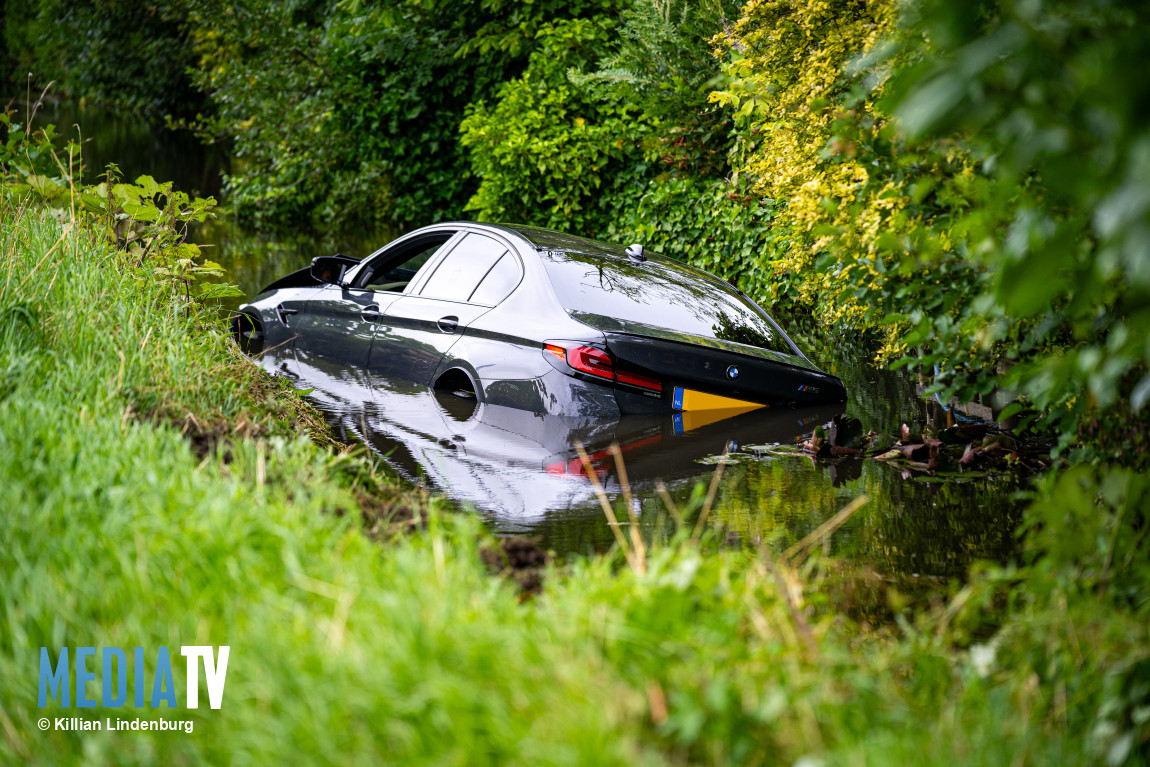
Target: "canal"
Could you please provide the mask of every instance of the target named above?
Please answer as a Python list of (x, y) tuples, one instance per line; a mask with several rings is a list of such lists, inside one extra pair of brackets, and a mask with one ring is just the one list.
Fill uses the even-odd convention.
[[(600, 485), (628, 525), (622, 503), (629, 494), (635, 521), (648, 541), (670, 536), (674, 526), (665, 498), (681, 513), (698, 506), (722, 464), (707, 522), (722, 546), (782, 548), (805, 536), (862, 494), (871, 500), (825, 543), (830, 552), (871, 566), (880, 572), (913, 577), (961, 577), (974, 559), (1006, 560), (1014, 555), (1020, 484), (1013, 475), (977, 472), (943, 478), (859, 456), (817, 461), (795, 448), (819, 426), (835, 419), (860, 433), (898, 434), (902, 427), (946, 426), (943, 406), (922, 396), (920, 384), (904, 371), (893, 372), (871, 365), (865, 352), (830, 334), (795, 338), (816, 363), (843, 379), (851, 396), (843, 409), (755, 413), (685, 428), (666, 417), (590, 422), (572, 422), (465, 402), (405, 382), (304, 365), (298, 387), (307, 389), (338, 435), (366, 445), (390, 474), (445, 495), (463, 512), (480, 514), (495, 533), (539, 536), (543, 546), (561, 554), (604, 551), (615, 542), (595, 489)], [(230, 216), (223, 182), (230, 161), (225, 148), (204, 146), (192, 135), (138, 117), (65, 102), (45, 105), (38, 119), (56, 124), (61, 135), (83, 135), (87, 182), (94, 182), (108, 162), (115, 162), (126, 180), (145, 173), (187, 192), (221, 198), (220, 218), (196, 228), (192, 237), (249, 297), (279, 276), (307, 265), (313, 257), (339, 252), (361, 258), (390, 240), (392, 232), (257, 231)], [(966, 416), (986, 416), (990, 410), (977, 404), (959, 408)], [(591, 462), (590, 472), (577, 456), (575, 443), (585, 447)], [(612, 443), (620, 446), (626, 482), (611, 452)], [(269, 356), (262, 363), (275, 371), (282, 361)]]

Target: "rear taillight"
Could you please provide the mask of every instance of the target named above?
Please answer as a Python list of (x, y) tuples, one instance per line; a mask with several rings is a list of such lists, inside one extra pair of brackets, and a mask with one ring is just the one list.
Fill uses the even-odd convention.
[(656, 379), (624, 371), (618, 371), (616, 378), (618, 382), (642, 388), (662, 392), (662, 383)]
[(593, 347), (575, 344), (565, 345), (557, 343), (546, 343), (543, 351), (565, 361), (570, 368), (580, 372), (608, 380), (660, 393), (663, 388), (661, 380), (625, 371), (616, 371), (610, 358), (604, 351)]
[(567, 363), (575, 370), (611, 380), (616, 378), (614, 367), (608, 355), (604, 352), (591, 347), (579, 346), (567, 350)]

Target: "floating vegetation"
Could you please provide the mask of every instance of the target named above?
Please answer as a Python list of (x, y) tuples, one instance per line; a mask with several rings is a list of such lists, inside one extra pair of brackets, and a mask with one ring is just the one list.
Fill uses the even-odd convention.
[(836, 464), (852, 460), (872, 460), (898, 468), (906, 479), (935, 482), (983, 479), (996, 474), (1033, 474), (1049, 468), (1050, 445), (1032, 437), (1020, 437), (997, 423), (971, 422), (936, 430), (929, 426), (914, 429), (903, 423), (899, 436), (872, 431), (864, 433), (858, 418), (842, 415), (823, 425), (816, 427), (810, 435), (793, 444), (769, 443), (743, 446), (739, 452), (701, 458), (698, 463), (709, 465), (720, 463), (729, 464), (800, 457), (823, 463)]

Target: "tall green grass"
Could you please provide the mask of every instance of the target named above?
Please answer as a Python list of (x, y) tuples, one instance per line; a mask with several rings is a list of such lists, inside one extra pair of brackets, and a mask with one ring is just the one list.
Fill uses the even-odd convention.
[[(486, 575), (474, 551), (475, 526), (465, 518), (451, 519), (454, 536), (445, 535), (434, 512), (429, 532), (383, 550), (357, 530), (352, 497), (334, 478), (339, 467), (301, 436), (236, 441), (229, 462), (199, 459), (174, 427), (158, 428), (135, 415), (158, 408), (204, 421), (222, 417), (275, 420), (252, 400), (221, 331), (199, 332), (189, 314), (122, 257), (75, 228), (65, 233), (52, 216), (0, 201), (1, 317), (0, 485), (3, 489), (0, 563), (0, 763), (55, 764), (80, 757), (92, 763), (294, 763), (387, 761), (453, 763), (575, 763), (632, 761), (638, 747), (619, 730), (632, 701), (605, 678), (593, 647), (570, 647), (552, 623), (531, 620), (512, 590)], [(36, 731), (38, 716), (151, 714), (150, 710), (37, 710), (39, 647), (115, 646), (147, 648), (150, 668), (157, 647), (187, 644), (232, 646), (223, 708), (184, 711), (182, 657), (174, 662), (181, 709), (168, 718), (195, 717), (194, 734), (76, 734)]]
[[(632, 764), (1052, 764), (1105, 759), (1138, 711), (1138, 689), (1105, 697), (1105, 673), (1122, 656), (1137, 664), (1147, 645), (1134, 613), (1092, 618), (1088, 599), (1058, 615), (1056, 589), (1001, 619), (1008, 626), (991, 641), (981, 615), (1002, 605), (1002, 580), (985, 577), (936, 610), (905, 612), (883, 582), (843, 579), (826, 561), (774, 562), (770, 556), (702, 549), (683, 537), (650, 553), (643, 568), (627, 568), (619, 556), (580, 560), (547, 573), (544, 594), (524, 602), (514, 587), (487, 573), (478, 553), (485, 537), (474, 519), (426, 508), (427, 528), (380, 543), (364, 535), (346, 457), (317, 447), (298, 427), (299, 401), (237, 355), (218, 324), (176, 299), (149, 272), (78, 225), (64, 226), (48, 213), (0, 195), (0, 763), (6, 764)], [(174, 657), (179, 710), (37, 708), (40, 647), (145, 647), (150, 671), (158, 647), (187, 644), (231, 646), (223, 708), (211, 711), (202, 682), (200, 710), (183, 710), (183, 658)], [(41, 733), (36, 719), (67, 715), (193, 719), (194, 733)], [(890, 604), (900, 623), (874, 631), (844, 616), (867, 588)], [(1131, 700), (1109, 735), (1091, 740), (1099, 704)], [(202, 455), (193, 450), (186, 435), (210, 423), (231, 442)], [(1077, 655), (1064, 650), (1077, 630)]]

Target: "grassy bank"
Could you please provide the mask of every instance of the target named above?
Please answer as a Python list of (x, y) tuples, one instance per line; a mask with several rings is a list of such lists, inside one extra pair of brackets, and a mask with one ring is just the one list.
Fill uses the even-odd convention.
[[(1072, 531), (1077, 549), (1036, 538), (1050, 555), (1026, 571), (983, 573), (953, 599), (919, 613), (898, 610), (898, 594), (814, 560), (783, 562), (677, 543), (653, 552), (642, 575), (609, 557), (576, 562), (547, 575), (543, 594), (524, 603), (515, 587), (488, 574), (479, 554), (484, 535), (469, 517), (440, 515), (431, 503), (426, 530), (380, 543), (363, 534), (353, 459), (319, 447), (302, 432), (298, 399), (239, 358), (221, 330), (130, 257), (107, 246), (83, 224), (64, 227), (48, 212), (0, 197), (0, 477), (4, 511), (0, 537), (0, 763), (222, 764), (235, 763), (635, 764), (650, 763), (843, 764), (912, 764), (954, 760), (970, 764), (1122, 763), (1146, 754), (1146, 691), (1136, 685), (1150, 663), (1137, 533), (1144, 483), (1134, 476), (1105, 489), (1106, 504), (1093, 506), (1089, 476), (1075, 475), (1083, 511), (1054, 505), (1042, 529)], [(37, 708), (39, 650), (80, 646), (144, 647), (151, 665), (160, 646), (172, 647), (179, 710)], [(223, 708), (185, 710), (182, 644), (231, 646)], [(193, 734), (39, 732), (37, 718), (65, 716), (192, 719)], [(845, 615), (865, 600), (895, 611), (888, 629), (864, 630)], [(98, 699), (103, 668), (89, 692)]]
[[(98, 762), (153, 763), (293, 762), (300, 754), (335, 760), (374, 754), (396, 759), (570, 761), (600, 753), (592, 735), (610, 733), (622, 707), (585, 648), (572, 651), (548, 632), (526, 627), (514, 593), (484, 575), (474, 551), (475, 530), (460, 518), (456, 537), (439, 530), (435, 515), (430, 533), (382, 551), (357, 529), (354, 497), (336, 478), (345, 467), (281, 421), (289, 399), (234, 355), (220, 331), (202, 332), (163, 286), (79, 229), (67, 232), (45, 212), (20, 210), (7, 201), (0, 213), (3, 264), (0, 431), (0, 478), (6, 505), (0, 571), (4, 624), (0, 634), (1, 761), (55, 764), (68, 757)], [(198, 711), (195, 735), (84, 736), (35, 730), (39, 647), (113, 646), (154, 648), (186, 644), (232, 645), (225, 702), (220, 711)], [(202, 460), (176, 426), (154, 426), (153, 411), (178, 424), (249, 423), (258, 440), (233, 433), (226, 464), (215, 451)], [(604, 755), (618, 759), (628, 754), (627, 740), (619, 737)], [(72, 710), (70, 714), (136, 713)]]

